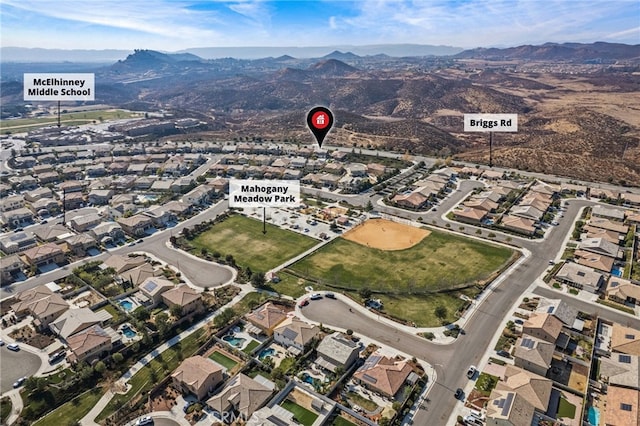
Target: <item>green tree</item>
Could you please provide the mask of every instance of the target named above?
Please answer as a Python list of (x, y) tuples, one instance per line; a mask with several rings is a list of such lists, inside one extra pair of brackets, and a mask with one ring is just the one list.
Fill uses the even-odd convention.
[(138, 307), (133, 313), (134, 318), (135, 318), (140, 321), (145, 321), (149, 320), (151, 316), (149, 311), (147, 308), (143, 307)]
[(442, 305), (440, 305), (436, 307), (434, 312), (437, 318), (438, 318), (441, 320), (445, 319), (447, 316), (448, 312), (446, 307)]
[(361, 298), (366, 300), (370, 298), (372, 294), (371, 290), (367, 288), (362, 288), (360, 289), (359, 289), (358, 293)]
[(101, 375), (106, 371), (106, 366), (104, 362), (103, 361), (99, 361), (95, 364), (94, 368), (95, 372), (96, 372)]
[(251, 282), (254, 287), (259, 288), (263, 288), (266, 284), (266, 278), (264, 273), (262, 272), (256, 272), (252, 274), (251, 278)]
[(229, 324), (229, 323), (235, 316), (235, 311), (231, 308), (226, 308), (217, 316), (214, 319), (214, 324), (217, 328), (221, 328)]
[(155, 317), (155, 323), (159, 333), (162, 337), (165, 337), (168, 332), (170, 327), (169, 322), (169, 318), (168, 314), (164, 312), (159, 312)]
[(369, 200), (366, 205), (365, 210), (365, 211), (369, 212), (373, 210), (373, 206), (370, 200)]
[(120, 353), (118, 352), (112, 355), (112, 357), (113, 361), (117, 364), (119, 364), (124, 361), (124, 356)]
[(170, 312), (172, 316), (176, 318), (180, 318), (182, 315), (182, 310), (183, 312), (182, 306), (178, 305), (172, 305), (170, 308)]

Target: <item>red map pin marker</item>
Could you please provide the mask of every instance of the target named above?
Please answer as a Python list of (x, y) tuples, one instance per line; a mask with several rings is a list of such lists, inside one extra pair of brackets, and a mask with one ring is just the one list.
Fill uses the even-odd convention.
[(321, 147), (324, 139), (332, 127), (334, 120), (333, 114), (328, 108), (322, 107), (315, 107), (308, 112), (307, 119), (307, 125), (317, 140), (319, 147)]

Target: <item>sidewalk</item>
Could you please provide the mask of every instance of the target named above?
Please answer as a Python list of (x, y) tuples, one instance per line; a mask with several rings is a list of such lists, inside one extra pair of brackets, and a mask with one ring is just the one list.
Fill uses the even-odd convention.
[[(246, 295), (255, 290), (249, 285), (239, 285), (241, 292), (237, 295), (227, 304), (178, 335), (154, 349), (148, 354), (135, 363), (114, 385), (120, 386), (124, 391), (118, 393), (126, 393), (128, 389), (128, 380), (155, 357), (193, 333), (201, 327), (205, 325), (214, 318), (220, 314), (223, 310), (236, 304)], [(85, 417), (80, 420), (80, 424), (84, 426), (97, 426), (94, 420), (106, 406), (115, 395), (111, 390), (108, 390)]]

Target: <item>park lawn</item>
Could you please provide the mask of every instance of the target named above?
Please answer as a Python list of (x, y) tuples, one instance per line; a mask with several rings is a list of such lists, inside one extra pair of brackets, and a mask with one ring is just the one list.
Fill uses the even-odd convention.
[(289, 400), (284, 400), (280, 405), (287, 410), (294, 414), (295, 419), (300, 423), (305, 426), (311, 426), (315, 421), (318, 417), (318, 415), (293, 402)]
[(253, 272), (266, 272), (318, 244), (318, 240), (266, 223), (267, 234), (263, 234), (263, 222), (240, 215), (234, 215), (218, 223), (192, 240), (190, 244), (196, 248), (196, 253), (200, 253), (203, 248), (210, 252), (220, 252), (223, 258), (229, 254), (233, 256), (237, 265), (245, 268), (250, 267)]
[(432, 231), (430, 235), (414, 246), (405, 250), (386, 251), (364, 246), (360, 244), (339, 238), (324, 246), (314, 253), (295, 263), (290, 268), (300, 274), (329, 285), (351, 288), (355, 290), (366, 287), (375, 292), (408, 293), (419, 291), (432, 291), (459, 288), (479, 283), (490, 278), (493, 273), (505, 265), (512, 255), (512, 250), (459, 236), (436, 231)]
[[(384, 312), (389, 315), (395, 318), (415, 323), (417, 327), (437, 327), (441, 326), (443, 322), (451, 323), (457, 320), (455, 312), (463, 306), (465, 302), (457, 296), (456, 292), (452, 293), (440, 293), (428, 295), (395, 295), (375, 294), (373, 297), (382, 301), (384, 305)], [(435, 309), (439, 306), (444, 306), (447, 311), (447, 315), (442, 320), (435, 315)], [(351, 296), (356, 300), (362, 299), (355, 292), (351, 292)]]
[(574, 419), (576, 412), (576, 406), (572, 404), (568, 401), (565, 398), (561, 397), (559, 403), (558, 411), (557, 415), (558, 417)]
[(86, 415), (95, 405), (100, 399), (104, 393), (100, 386), (84, 393), (69, 401), (48, 414), (34, 423), (34, 426), (54, 426), (75, 424)]
[(238, 363), (234, 360), (228, 357), (222, 353), (217, 351), (212, 353), (209, 356), (210, 359), (216, 362), (229, 370), (232, 370)]
[[(113, 110), (81, 111), (61, 114), (61, 123), (65, 126), (77, 125), (90, 123), (94, 121), (106, 121), (116, 119), (138, 117), (142, 118), (144, 114), (118, 109)], [(15, 133), (23, 132), (33, 130), (53, 124), (57, 124), (57, 115), (47, 117), (4, 120), (0, 120), (0, 130), (4, 133), (8, 131)]]
[(182, 340), (180, 344), (175, 345), (169, 348), (156, 357), (144, 367), (138, 370), (129, 380), (130, 390), (125, 394), (116, 394), (111, 400), (95, 420), (99, 423), (112, 414), (126, 402), (133, 399), (137, 395), (142, 392), (148, 392), (157, 383), (176, 369), (183, 359), (190, 357), (196, 352), (200, 345), (199, 339), (204, 333), (204, 329), (199, 329)]
[(306, 293), (304, 289), (307, 286), (313, 286), (313, 283), (280, 270), (277, 274), (281, 281), (277, 283), (269, 283), (269, 289), (278, 293), (290, 296), (296, 299)]

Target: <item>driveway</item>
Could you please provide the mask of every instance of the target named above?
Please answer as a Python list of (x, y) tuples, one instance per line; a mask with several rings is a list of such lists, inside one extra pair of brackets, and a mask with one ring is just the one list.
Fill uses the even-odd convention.
[(23, 349), (17, 352), (9, 351), (6, 346), (0, 347), (0, 353), (2, 368), (2, 374), (0, 377), (0, 392), (5, 393), (13, 388), (13, 383), (19, 378), (24, 376), (29, 377), (36, 373), (40, 367), (42, 362), (39, 356), (31, 353)]

